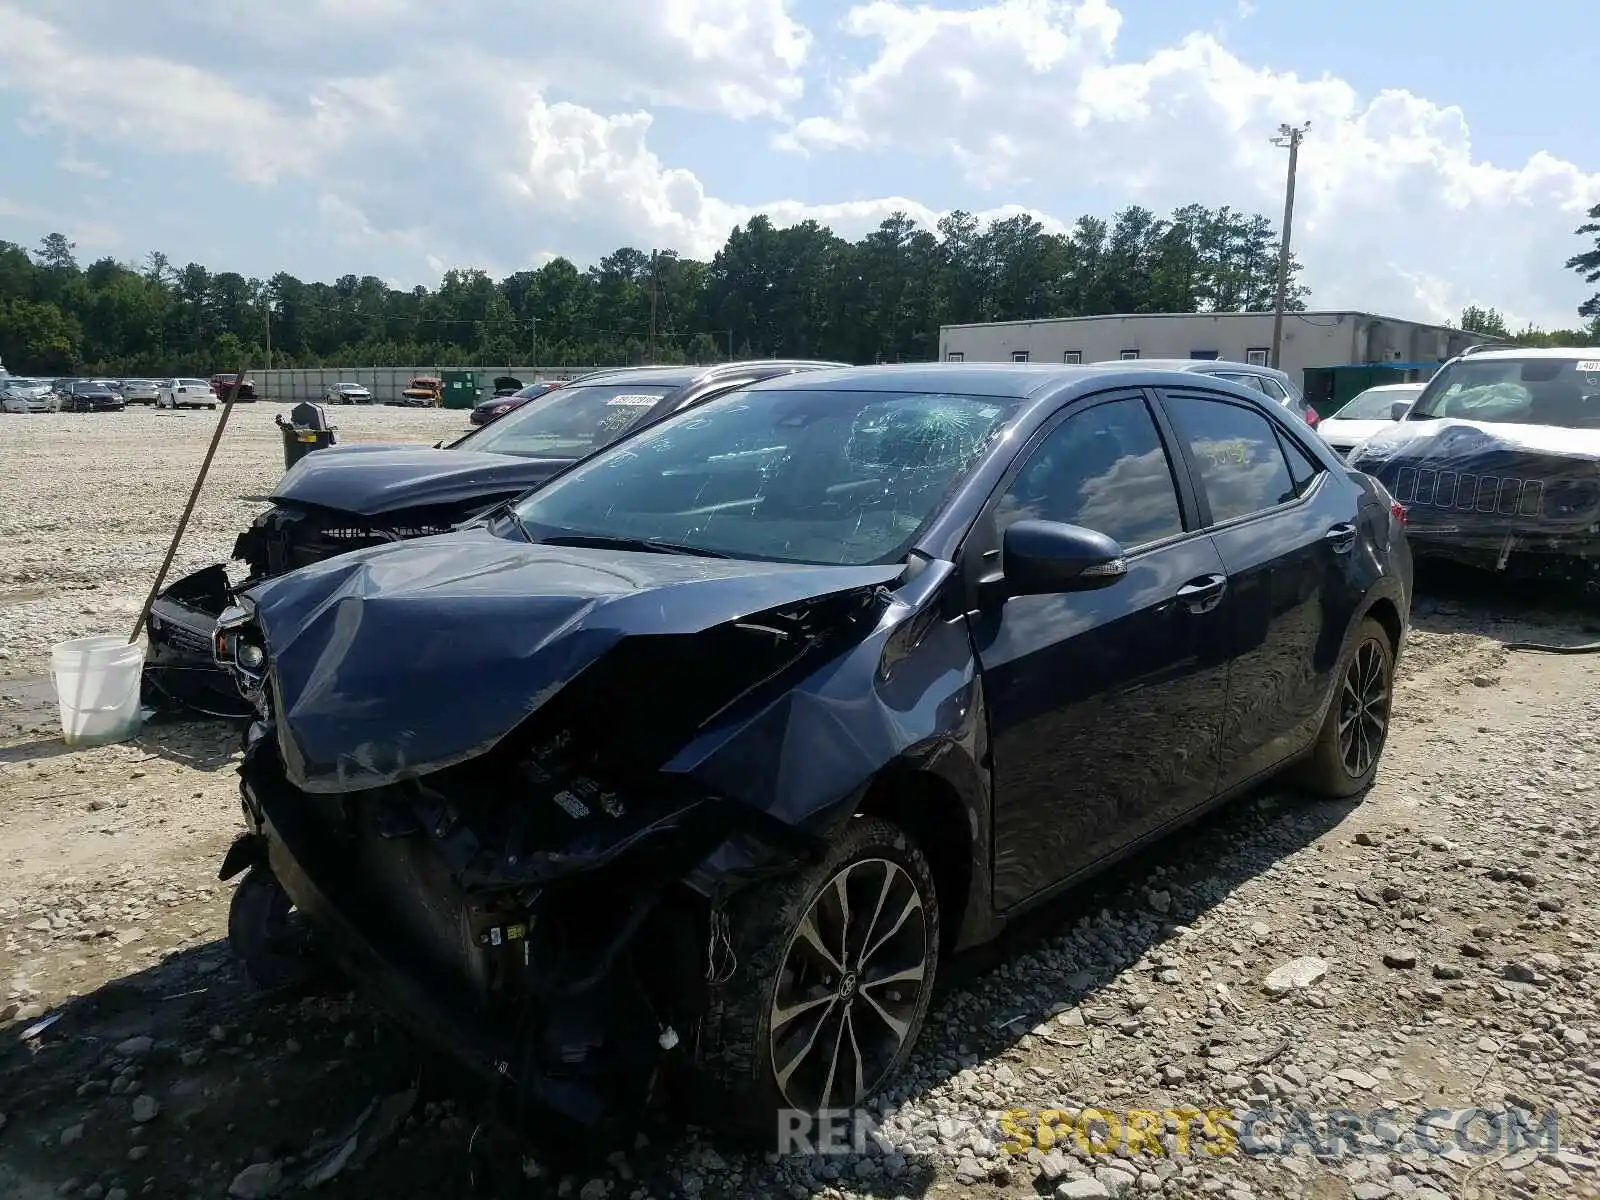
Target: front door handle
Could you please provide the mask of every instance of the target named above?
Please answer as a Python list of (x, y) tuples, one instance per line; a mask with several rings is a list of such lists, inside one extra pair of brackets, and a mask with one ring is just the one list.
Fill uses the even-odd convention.
[(1348, 553), (1355, 546), (1357, 535), (1356, 525), (1349, 523), (1339, 523), (1328, 529), (1324, 535), (1325, 539), (1336, 553)]
[(1177, 601), (1193, 613), (1203, 613), (1211, 611), (1220, 603), (1227, 586), (1227, 577), (1220, 574), (1210, 574), (1191, 581), (1178, 589), (1176, 596)]

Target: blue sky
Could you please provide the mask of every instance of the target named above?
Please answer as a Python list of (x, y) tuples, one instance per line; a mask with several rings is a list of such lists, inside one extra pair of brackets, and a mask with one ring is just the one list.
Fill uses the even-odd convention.
[(1471, 302), (1499, 307), (1514, 319), (1566, 325), (1590, 289), (1561, 263), (1586, 247), (1572, 232), (1600, 197), (1600, 138), (1578, 86), (1592, 76), (1592, 0), (1544, 0), (1514, 14), (1458, 3), (1309, 5), (1281, 0), (755, 0), (611, 0), (604, 6), (501, 0), (0, 0), (0, 237), (30, 245), (55, 228), (77, 240), (81, 257), (141, 258), (147, 250), (262, 277), (282, 268), (309, 279), (373, 273), (402, 285), (434, 281), (445, 266), (481, 266), (499, 275), (563, 253), (584, 265), (622, 244), (709, 255), (733, 225), (762, 210), (785, 222), (813, 216), (855, 237), (898, 208), (928, 222), (952, 208), (1002, 215), (1025, 208), (1053, 225), (1136, 202), (1164, 210), (1191, 201), (1279, 214), (1284, 156), (1266, 141), (1281, 120), (1310, 119), (1294, 238), (1317, 304), (1447, 320)]

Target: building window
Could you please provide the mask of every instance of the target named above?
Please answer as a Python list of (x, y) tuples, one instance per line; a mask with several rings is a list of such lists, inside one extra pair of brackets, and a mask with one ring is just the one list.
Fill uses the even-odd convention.
[(1069, 365), (1078, 365), (1082, 363), (1082, 352), (1078, 350), (1068, 350), (1063, 352), (1063, 363)]
[(1265, 348), (1249, 348), (1246, 352), (1245, 360), (1248, 365), (1257, 366), (1268, 366), (1269, 349)]
[(1030, 352), (1026, 350), (1012, 351), (1011, 358), (1014, 363), (1025, 363), (1030, 361)]
[(1138, 360), (1140, 352), (1136, 349), (1122, 349), (1120, 357), (1122, 361)]
[(964, 362), (964, 352), (956, 351), (948, 351), (946, 357), (946, 361), (953, 362)]
[(1196, 361), (1213, 361), (1219, 359), (1219, 352), (1215, 350), (1191, 350), (1189, 358)]

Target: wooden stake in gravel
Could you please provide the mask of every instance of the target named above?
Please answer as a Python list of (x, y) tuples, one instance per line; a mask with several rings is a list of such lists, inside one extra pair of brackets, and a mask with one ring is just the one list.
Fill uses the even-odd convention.
[(227, 397), (205, 456), (201, 464), (189, 498), (182, 513), (168, 549), (130, 635), (129, 645), (138, 640), (154, 601), (161, 589), (196, 504), (234, 406), (239, 391), (246, 378), (245, 372), (242, 368), (237, 375)]

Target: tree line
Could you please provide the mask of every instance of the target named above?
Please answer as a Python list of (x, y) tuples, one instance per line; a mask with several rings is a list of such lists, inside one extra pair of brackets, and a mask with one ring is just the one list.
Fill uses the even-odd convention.
[[(277, 367), (500, 364), (570, 366), (792, 355), (859, 362), (931, 360), (942, 324), (1120, 312), (1268, 310), (1273, 304), (1279, 251), (1276, 229), (1262, 216), (1190, 204), (1163, 218), (1142, 207), (1127, 207), (1109, 221), (1085, 215), (1066, 233), (1052, 233), (1026, 214), (982, 225), (970, 213), (951, 213), (931, 232), (899, 213), (854, 242), (813, 221), (783, 228), (761, 215), (736, 228), (709, 262), (623, 247), (583, 270), (565, 257), (496, 281), (479, 270), (449, 270), (436, 288), (397, 290), (372, 275), (309, 283), (283, 272), (264, 280), (190, 263), (179, 268), (157, 251), (137, 265), (104, 258), (80, 268), (72, 241), (51, 233), (34, 252), (0, 241), (0, 357), (14, 373), (201, 374), (267, 364)], [(1304, 308), (1298, 263), (1291, 262), (1290, 306)]]
[[(82, 268), (69, 238), (53, 232), (34, 251), (0, 240), (0, 360), (18, 374), (198, 374), (259, 367), (520, 365), (574, 366), (775, 356), (814, 357), (855, 362), (930, 360), (943, 324), (1115, 313), (1271, 310), (1280, 256), (1277, 229), (1265, 216), (1188, 204), (1163, 217), (1141, 206), (1126, 207), (1109, 220), (1084, 215), (1065, 233), (1052, 233), (1027, 214), (982, 225), (968, 212), (949, 213), (932, 232), (899, 213), (854, 242), (813, 221), (780, 228), (761, 215), (736, 228), (709, 263), (625, 246), (584, 270), (564, 257), (496, 281), (480, 270), (447, 270), (437, 288), (394, 289), (372, 275), (308, 283), (283, 272), (264, 280), (190, 263), (179, 268), (158, 251), (135, 264), (104, 257)], [(1531, 343), (1600, 337), (1599, 294), (1581, 312), (1597, 322), (1592, 331), (1510, 331), (1496, 310), (1476, 308), (1463, 313), (1463, 327)], [(1599, 206), (1578, 233), (1595, 235), (1596, 249), (1565, 264), (1591, 281), (1600, 279)], [(1286, 306), (1303, 310), (1308, 293), (1291, 257)]]

